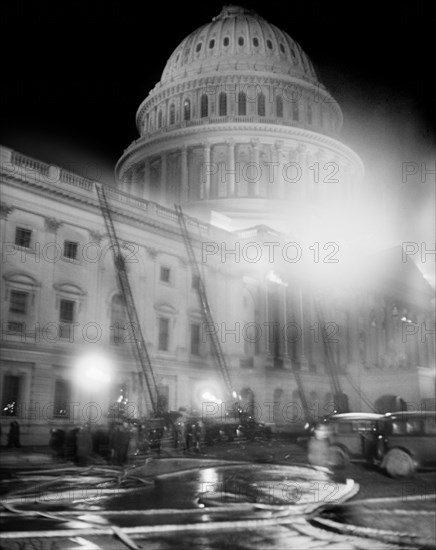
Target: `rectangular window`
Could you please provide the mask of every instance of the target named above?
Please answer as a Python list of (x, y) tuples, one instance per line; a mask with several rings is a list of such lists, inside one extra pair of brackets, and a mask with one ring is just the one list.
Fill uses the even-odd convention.
[(10, 296), (10, 304), (9, 311), (15, 313), (26, 314), (27, 308), (27, 302), (28, 294), (25, 292), (12, 290)]
[(5, 375), (3, 379), (2, 409), (2, 416), (16, 416), (18, 413), (18, 407), (20, 396), (20, 386), (21, 380), (19, 376)]
[(195, 355), (199, 355), (200, 353), (200, 328), (201, 328), (199, 324), (191, 324), (191, 354)]
[(71, 385), (69, 381), (58, 379), (55, 383), (54, 405), (53, 412), (53, 416), (57, 418), (69, 418), (70, 414), (69, 405), (71, 401)]
[(171, 272), (170, 268), (166, 267), (161, 267), (160, 270), (160, 280), (161, 282), (170, 283)]
[(63, 255), (65, 258), (72, 259), (77, 259), (78, 243), (76, 242), (68, 241), (64, 241), (64, 246)]
[(60, 302), (60, 322), (63, 323), (70, 323), (74, 322), (74, 310), (75, 302), (70, 300), (66, 300), (62, 299)]
[(60, 302), (60, 316), (59, 318), (60, 322), (60, 326), (59, 335), (61, 338), (70, 339), (73, 328), (70, 324), (74, 322), (74, 316), (75, 302), (70, 300), (66, 300), (62, 299)]
[(159, 336), (158, 349), (162, 351), (168, 351), (169, 347), (169, 319), (165, 318), (159, 318)]
[(16, 228), (15, 239), (15, 244), (20, 247), (29, 248), (31, 243), (31, 237), (32, 231), (28, 229), (18, 227)]

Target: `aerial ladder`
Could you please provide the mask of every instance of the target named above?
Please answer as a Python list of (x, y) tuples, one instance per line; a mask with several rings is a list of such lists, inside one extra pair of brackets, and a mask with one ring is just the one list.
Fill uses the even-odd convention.
[(161, 410), (161, 402), (159, 398), (159, 393), (150, 358), (141, 328), (125, 264), (124, 256), (123, 256), (112, 218), (111, 212), (103, 185), (96, 185), (99, 203), (104, 219), (112, 250), (119, 288), (123, 296), (130, 325), (134, 333), (134, 347), (137, 358), (141, 366), (143, 377), (140, 377), (140, 382), (143, 390), (143, 381), (145, 381), (149, 400), (154, 416), (160, 416), (165, 412)]
[[(320, 301), (315, 299), (315, 304), (320, 322), (326, 360), (327, 372), (329, 376), (336, 406), (338, 412), (348, 412), (349, 409), (346, 397), (342, 390), (338, 373), (338, 368), (331, 348), (328, 341), (328, 337), (324, 315)], [(371, 410), (375, 411), (376, 410), (373, 404), (362, 391), (354, 383), (351, 376), (348, 372), (344, 372), (343, 374), (353, 389)]]
[[(186, 220), (180, 205), (175, 204), (175, 209), (177, 214), (182, 235), (186, 248), (191, 267), (196, 281), (196, 288), (200, 301), (204, 320), (211, 328), (215, 326), (208, 300), (204, 283), (200, 271), (186, 224)], [(239, 400), (239, 395), (235, 389), (231, 379), (227, 362), (220, 343), (219, 338), (215, 330), (210, 331), (212, 347), (224, 384), (227, 393), (231, 398)]]

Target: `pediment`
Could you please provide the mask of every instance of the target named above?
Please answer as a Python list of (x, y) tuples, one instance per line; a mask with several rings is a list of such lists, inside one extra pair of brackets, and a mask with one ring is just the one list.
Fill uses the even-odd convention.
[(20, 285), (28, 287), (37, 287), (41, 285), (34, 277), (26, 273), (14, 271), (15, 272), (9, 272), (4, 274), (3, 277), (4, 280), (9, 283)]
[(87, 294), (87, 292), (82, 289), (77, 285), (73, 283), (67, 282), (63, 282), (61, 283), (57, 283), (53, 285), (55, 290), (62, 293), (67, 294), (69, 294), (79, 296), (83, 296)]

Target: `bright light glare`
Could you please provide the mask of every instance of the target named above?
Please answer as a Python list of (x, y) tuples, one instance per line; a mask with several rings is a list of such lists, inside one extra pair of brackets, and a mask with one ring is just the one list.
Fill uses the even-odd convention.
[(218, 404), (222, 404), (223, 401), (222, 400), (218, 398), (210, 392), (208, 391), (207, 391), (202, 394), (202, 398), (206, 401), (215, 402)]
[[(286, 282), (285, 284), (280, 277), (272, 270), (270, 270), (267, 275), (267, 280), (271, 282), (273, 282), (286, 287), (288, 286)], [(233, 396), (236, 397), (236, 394)]]
[(95, 382), (95, 383), (108, 384), (111, 380), (112, 366), (110, 360), (105, 356), (101, 354), (94, 354), (92, 355), (87, 355), (80, 358), (77, 363), (77, 371), (78, 379), (84, 383)]

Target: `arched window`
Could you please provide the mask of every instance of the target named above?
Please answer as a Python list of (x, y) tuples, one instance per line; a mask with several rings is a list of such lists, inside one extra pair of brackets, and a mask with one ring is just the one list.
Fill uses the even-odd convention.
[(261, 116), (265, 116), (265, 97), (263, 93), (261, 93), (258, 97), (257, 101), (257, 105), (258, 115)]
[(219, 95), (219, 116), (226, 116), (227, 114), (227, 97), (226, 93), (222, 92)]
[(294, 120), (298, 121), (299, 119), (299, 106), (298, 101), (294, 101), (292, 105), (292, 115)]
[(308, 104), (307, 109), (307, 118), (308, 124), (312, 124), (313, 117), (312, 116), (312, 108), (310, 104)]
[(111, 314), (110, 318), (111, 322), (110, 328), (111, 342), (116, 345), (119, 345), (126, 341), (127, 332), (128, 328), (127, 323), (127, 319), (125, 305), (125, 301), (119, 293), (113, 296), (111, 303)]
[(209, 117), (208, 116), (208, 98), (206, 94), (203, 94), (201, 97), (201, 110), (200, 108), (201, 114), (201, 118)]
[(171, 104), (169, 114), (169, 124), (172, 125), (175, 123), (175, 105), (173, 104)]
[(238, 115), (242, 115), (242, 116), (246, 115), (246, 94), (243, 92), (239, 92), (238, 97)]
[(184, 114), (184, 119), (185, 121), (190, 120), (191, 116), (191, 104), (189, 99), (185, 99), (184, 104), (183, 110)]
[(283, 101), (281, 97), (282, 96), (277, 96), (276, 99), (276, 116), (281, 118), (282, 116), (283, 118)]
[(163, 117), (162, 119), (163, 114), (162, 116), (162, 111), (160, 110), (158, 114), (158, 128), (161, 128), (162, 127), (162, 123)]

